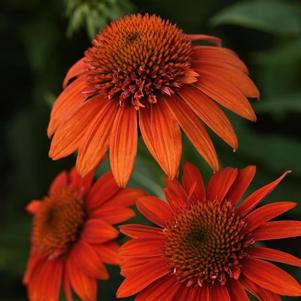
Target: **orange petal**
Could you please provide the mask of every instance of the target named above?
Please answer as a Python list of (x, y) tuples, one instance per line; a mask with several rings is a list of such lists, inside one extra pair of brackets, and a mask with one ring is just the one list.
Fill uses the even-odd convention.
[(102, 102), (103, 106), (94, 119), (91, 123), (84, 136), (80, 145), (77, 158), (76, 165), (77, 170), (83, 175), (87, 174), (91, 170), (97, 167), (97, 166), (103, 157), (109, 145), (109, 138), (111, 131), (114, 119), (114, 117), (117, 113), (118, 108), (116, 104), (109, 100), (99, 97), (98, 100)]
[(248, 73), (248, 70), (246, 66), (240, 59), (232, 50), (225, 48), (221, 47), (205, 46), (193, 46), (193, 57), (196, 62), (203, 61), (211, 62), (215, 62), (217, 65), (228, 64), (226, 65), (231, 65), (245, 72), (246, 73)]
[(238, 145), (237, 138), (232, 126), (229, 120), (219, 106), (206, 95), (191, 85), (189, 88), (184, 88), (180, 90), (179, 94), (184, 100), (208, 127), (209, 127), (221, 138), (234, 149), (237, 149)]
[(212, 288), (212, 294), (213, 296), (212, 301), (232, 301), (230, 298), (228, 290), (226, 286), (216, 286)]
[(286, 220), (282, 221), (276, 221), (268, 222), (264, 224), (254, 231), (252, 237), (257, 241), (280, 239), (301, 236), (301, 221), (295, 221), (291, 220), (285, 221)]
[(210, 138), (204, 127), (199, 120), (195, 114), (183, 100), (174, 94), (172, 97), (163, 99), (164, 103), (167, 105), (174, 116), (189, 139), (203, 158), (207, 161), (211, 168), (215, 171), (219, 168), (216, 151)]
[(77, 264), (78, 268), (84, 272), (88, 276), (92, 278), (105, 280), (109, 278), (108, 272), (101, 261), (101, 258), (97, 255), (99, 254), (95, 251), (95, 247), (83, 241), (76, 244), (73, 248), (69, 256), (72, 256), (72, 260)]
[(246, 198), (238, 209), (238, 214), (245, 216), (246, 215), (256, 207), (262, 200), (263, 199), (275, 189), (282, 180), (290, 171), (288, 171), (284, 173), (284, 174), (274, 181), (262, 187), (254, 192)]
[(26, 207), (26, 211), (32, 214), (36, 214), (39, 209), (41, 205), (41, 201), (39, 200), (32, 200)]
[(164, 101), (159, 101), (153, 106), (140, 110), (139, 121), (140, 128), (143, 139), (147, 147), (152, 155), (166, 174), (172, 179), (177, 176), (182, 151), (181, 132), (178, 124), (171, 115), (167, 107), (162, 102)]
[(128, 107), (124, 106), (119, 109), (113, 124), (111, 137), (110, 138), (110, 163), (113, 175), (117, 183), (120, 187), (126, 186), (132, 172), (136, 155), (137, 147), (137, 112), (133, 106)]
[(95, 250), (98, 254), (102, 260), (104, 262), (113, 265), (118, 265), (119, 263), (119, 257), (118, 253), (119, 249), (119, 245), (115, 242), (113, 241), (112, 241), (99, 245), (95, 246)]
[(219, 38), (214, 36), (199, 34), (187, 34), (186, 37), (192, 41), (207, 41), (216, 44), (217, 46), (221, 46), (222, 42), (223, 41)]
[(151, 238), (155, 239), (159, 237), (162, 237), (163, 233), (161, 229), (159, 228), (148, 226), (141, 225), (137, 224), (132, 224), (128, 225), (123, 225), (118, 228), (120, 228), (120, 232), (132, 238)]
[(206, 197), (205, 188), (202, 176), (198, 169), (192, 164), (190, 162), (186, 162), (184, 165), (183, 170), (182, 182), (187, 194), (191, 195), (190, 196), (190, 202), (204, 201)]
[(83, 195), (85, 195), (89, 192), (93, 182), (94, 174), (95, 174), (94, 170), (82, 177), (75, 168), (73, 168), (70, 173), (70, 179), (71, 183), (70, 184)]
[(255, 98), (259, 100), (260, 94), (257, 88), (253, 82), (246, 73), (230, 65), (224, 66), (220, 66), (217, 64), (212, 64), (209, 62), (198, 62), (193, 65), (193, 68), (198, 72), (200, 70), (204, 70), (209, 73), (217, 77), (222, 80), (229, 82), (233, 85), (237, 87), (246, 97), (250, 97)]
[(238, 174), (236, 179), (232, 186), (227, 194), (226, 199), (231, 201), (234, 206), (240, 199), (246, 191), (247, 190), (255, 175), (256, 171), (256, 167), (254, 166), (248, 166), (246, 167), (238, 170)]
[(177, 179), (171, 180), (167, 178), (166, 180), (165, 178), (165, 186), (164, 190), (165, 196), (170, 206), (174, 212), (178, 212), (183, 210), (187, 205), (187, 198), (188, 196), (182, 186), (178, 181)]
[(299, 283), (291, 276), (286, 272), (273, 264), (258, 259), (248, 258), (245, 262), (243, 269), (243, 273), (245, 277), (246, 277), (258, 285), (277, 294), (289, 296), (301, 296), (301, 287)]
[(82, 238), (89, 243), (95, 244), (99, 244), (115, 238), (118, 236), (118, 231), (112, 227), (112, 226), (105, 222), (99, 219), (90, 219), (85, 223), (81, 236)]
[(153, 260), (144, 265), (139, 267), (142, 271), (139, 273), (134, 273), (129, 277), (125, 279), (118, 289), (117, 294), (117, 298), (121, 298), (128, 297), (137, 293), (143, 290), (149, 285), (159, 279), (170, 273), (166, 263), (161, 259), (157, 260)]
[(290, 210), (295, 207), (296, 207), (297, 204), (293, 202), (276, 202), (278, 203), (273, 203), (265, 205), (253, 211), (248, 215), (244, 218), (247, 223), (246, 232), (250, 232), (254, 230), (262, 225), (266, 222)]
[(301, 267), (301, 259), (282, 251), (264, 247), (256, 247), (251, 249), (250, 249), (248, 253), (252, 256), (257, 258), (266, 260), (270, 261), (274, 261), (299, 267)]
[(235, 181), (236, 177), (237, 177), (238, 171), (237, 169), (231, 168), (228, 167), (221, 170), (214, 174), (209, 181), (207, 185), (206, 193), (207, 197), (207, 200), (212, 201), (216, 200), (220, 202), (222, 202)]
[(58, 97), (54, 103), (51, 110), (50, 121), (48, 126), (47, 133), (48, 137), (51, 137), (55, 131), (59, 127), (57, 126), (63, 125), (65, 120), (69, 118), (78, 110), (80, 106), (84, 104), (86, 96), (82, 94), (82, 90), (86, 87), (86, 77), (80, 77), (73, 82), (65, 89), (63, 91)]
[(96, 100), (92, 99), (87, 102), (76, 111), (63, 125), (58, 128), (53, 137), (50, 148), (49, 155), (52, 159), (56, 160), (66, 156), (74, 152), (78, 147), (79, 143), (91, 121), (93, 120), (101, 108), (101, 103)]
[(256, 121), (256, 115), (254, 111), (247, 98), (243, 95), (241, 91), (232, 84), (221, 79), (217, 76), (211, 74), (205, 71), (199, 71), (200, 74), (199, 79), (194, 85), (201, 91), (224, 107), (238, 115), (242, 117), (252, 121)]
[(173, 218), (172, 212), (169, 205), (159, 199), (155, 197), (150, 196), (146, 196), (139, 199), (136, 204), (138, 210), (147, 218), (154, 223), (162, 227), (165, 227), (168, 222)]
[(84, 62), (84, 58), (82, 58), (76, 62), (68, 71), (64, 79), (63, 83), (63, 87), (65, 88), (71, 79), (80, 75), (88, 71), (88, 65)]
[(57, 191), (63, 189), (61, 188), (65, 188), (68, 184), (69, 179), (68, 178), (68, 173), (66, 171), (62, 171), (64, 172), (59, 173), (52, 182), (50, 186), (49, 193), (51, 195)]
[(135, 212), (128, 208), (126, 208), (115, 206), (111, 208), (101, 208), (91, 213), (91, 218), (97, 219), (101, 219), (106, 222), (110, 224), (118, 224), (126, 221), (131, 218), (135, 216)]
[(250, 301), (250, 300), (244, 288), (240, 283), (239, 281), (230, 279), (229, 282), (229, 290), (231, 301)]

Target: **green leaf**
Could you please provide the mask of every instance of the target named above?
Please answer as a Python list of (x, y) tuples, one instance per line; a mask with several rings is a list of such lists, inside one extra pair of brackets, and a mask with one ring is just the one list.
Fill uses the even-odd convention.
[(211, 19), (211, 24), (215, 26), (227, 24), (232, 24), (260, 30), (275, 34), (286, 35), (296, 35), (301, 33), (301, 9), (300, 5), (295, 5), (288, 2), (276, 1), (260, 1), (256, 1), (240, 2), (232, 6), (226, 8), (220, 12)]

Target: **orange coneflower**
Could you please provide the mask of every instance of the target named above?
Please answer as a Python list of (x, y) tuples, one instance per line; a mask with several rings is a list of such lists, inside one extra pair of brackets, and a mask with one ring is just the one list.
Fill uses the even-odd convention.
[(24, 282), (28, 288), (28, 296), (31, 301), (58, 301), (62, 286), (67, 300), (72, 301), (72, 289), (84, 301), (97, 301), (97, 279), (107, 280), (109, 276), (103, 263), (118, 264), (117, 252), (119, 245), (113, 240), (118, 236), (118, 232), (112, 225), (126, 220), (133, 216), (134, 212), (128, 208), (138, 197), (144, 195), (141, 191), (133, 189), (119, 189), (110, 171), (99, 179), (92, 185), (93, 174), (89, 173), (85, 178), (81, 178), (74, 169), (69, 173), (63, 172), (56, 177), (51, 186), (48, 195), (42, 200), (34, 200), (27, 206), (27, 210), (34, 215), (32, 234), (32, 244), (30, 256), (24, 278)]
[[(247, 119), (254, 121), (256, 116), (246, 97), (259, 98), (259, 92), (248, 76), (247, 68), (233, 51), (220, 46), (219, 38), (203, 35), (186, 35), (177, 26), (154, 15), (131, 15), (111, 23), (94, 38), (91, 48), (86, 51), (85, 56), (69, 69), (64, 82), (64, 90), (53, 105), (47, 136), (53, 137), (49, 156), (54, 159), (62, 158), (78, 150), (77, 167), (80, 174), (84, 175), (96, 167), (108, 148), (113, 175), (120, 186), (126, 185), (133, 168), (137, 149), (138, 123), (144, 141), (150, 152), (168, 176), (173, 179), (177, 174), (182, 150), (180, 127), (198, 151), (214, 170), (218, 170), (218, 162), (214, 146), (203, 124), (203, 122), (235, 150), (237, 146), (237, 139), (230, 122), (218, 104)], [(205, 41), (217, 46), (191, 44), (198, 41)]]
[(239, 204), (239, 201), (255, 175), (255, 166), (250, 166), (243, 169), (226, 168), (213, 175), (205, 189), (201, 175), (193, 165), (187, 163), (184, 168), (182, 183), (168, 180), (165, 191), (168, 204), (154, 197), (143, 197), (136, 203), (139, 211), (158, 227), (138, 225), (123, 225), (121, 231), (133, 239), (121, 246), (120, 253), (121, 271), (125, 278), (116, 295), (120, 298), (137, 294), (136, 301), (240, 301), (249, 301), (248, 292), (255, 296), (260, 300), (273, 301), (281, 300), (280, 295), (301, 296), (301, 285), (286, 272), (269, 261), (274, 261), (301, 267), (301, 259), (278, 250), (255, 245), (259, 241), (292, 237), (301, 235), (301, 221), (270, 221), (274, 218), (296, 206), (295, 202), (282, 202), (267, 204), (255, 209), (263, 199), (276, 187), (286, 174), (257, 190), (250, 195)]

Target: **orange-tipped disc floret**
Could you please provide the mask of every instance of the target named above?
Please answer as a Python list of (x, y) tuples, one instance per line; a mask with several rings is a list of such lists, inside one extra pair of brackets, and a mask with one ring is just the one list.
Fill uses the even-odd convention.
[(157, 93), (171, 95), (184, 83), (193, 82), (195, 73), (190, 69), (191, 63), (192, 46), (191, 42), (182, 31), (173, 24), (154, 15), (136, 15), (126, 17), (114, 22), (106, 28), (103, 32), (99, 33), (93, 41), (93, 45), (85, 54), (87, 64), (89, 65), (90, 71), (87, 90), (85, 92), (89, 95), (100, 93), (105, 93), (110, 98), (118, 99), (120, 104), (129, 103), (133, 104), (137, 110), (148, 103), (153, 103), (157, 102)]

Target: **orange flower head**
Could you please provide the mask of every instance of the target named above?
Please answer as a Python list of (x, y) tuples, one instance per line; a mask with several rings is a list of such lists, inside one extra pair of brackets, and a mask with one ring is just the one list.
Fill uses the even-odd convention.
[(58, 301), (62, 286), (67, 300), (72, 301), (73, 290), (82, 301), (97, 301), (97, 279), (107, 280), (109, 276), (104, 263), (117, 265), (119, 263), (117, 253), (119, 247), (115, 241), (119, 233), (112, 225), (125, 221), (135, 214), (129, 207), (138, 197), (144, 195), (142, 191), (134, 189), (119, 189), (110, 171), (92, 184), (93, 173), (89, 173), (86, 177), (81, 178), (74, 169), (69, 173), (63, 172), (57, 176), (51, 185), (48, 195), (43, 200), (34, 200), (27, 206), (27, 210), (34, 215), (31, 242), (31, 251), (24, 277), (24, 282), (28, 288), (29, 301), (43, 300), (48, 301)]
[(121, 273), (126, 278), (117, 291), (118, 298), (136, 295), (135, 301), (149, 301), (158, 300), (171, 301), (175, 300), (182, 301), (216, 300), (221, 301), (250, 301), (248, 292), (260, 300), (280, 300), (281, 295), (292, 296), (301, 296), (301, 285), (286, 272), (269, 261), (273, 261), (301, 267), (301, 259), (281, 251), (257, 245), (261, 241), (301, 236), (301, 221), (271, 221), (276, 217), (295, 207), (297, 203), (291, 202), (272, 203), (256, 208), (265, 197), (277, 186), (287, 173), (252, 193), (240, 203), (241, 198), (255, 176), (255, 166), (249, 166), (243, 169), (225, 168), (213, 175), (205, 188), (200, 172), (192, 165), (187, 162), (184, 167), (182, 182), (167, 180), (165, 191), (167, 203), (150, 196), (143, 196), (137, 202), (138, 211), (157, 226), (131, 225), (121, 226), (121, 231), (133, 239), (123, 245), (120, 250)]
[(216, 151), (204, 125), (205, 124), (235, 150), (238, 146), (237, 137), (229, 120), (219, 105), (247, 119), (255, 121), (256, 116), (247, 98), (259, 98), (259, 92), (249, 77), (247, 68), (234, 52), (221, 46), (221, 40), (211, 36), (186, 34), (175, 25), (154, 15), (142, 15), (138, 14), (124, 17), (111, 23), (93, 39), (92, 46), (85, 53), (84, 57), (72, 66), (65, 77), (63, 92), (59, 95), (52, 108), (48, 130), (48, 136), (52, 138), (49, 156), (56, 160), (78, 151), (76, 167), (79, 173), (83, 176), (96, 167), (108, 149), (111, 168), (118, 185), (125, 187), (133, 170), (137, 149), (138, 133), (140, 133), (149, 151), (169, 178), (174, 179), (177, 175), (182, 152), (181, 130), (185, 133), (193, 145), (215, 172), (219, 167)]

